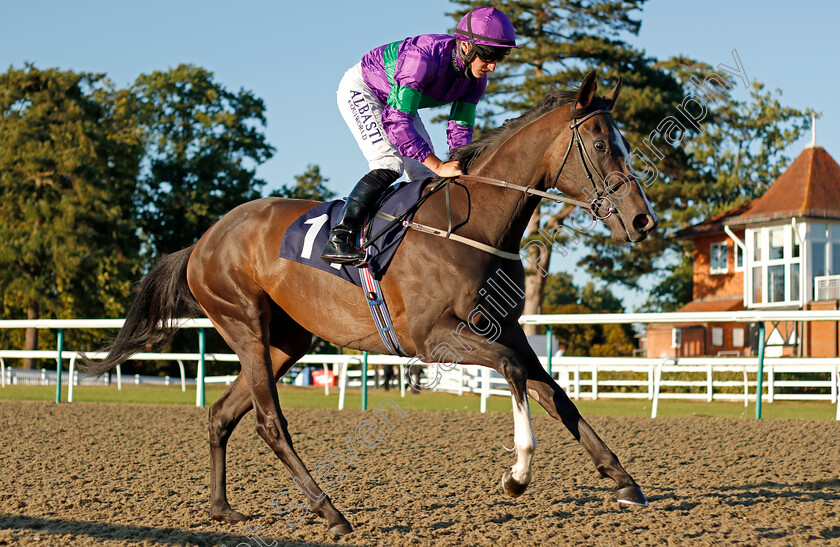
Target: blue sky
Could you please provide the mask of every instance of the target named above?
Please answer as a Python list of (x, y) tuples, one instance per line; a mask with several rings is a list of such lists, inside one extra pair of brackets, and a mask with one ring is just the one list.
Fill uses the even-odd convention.
[[(190, 63), (205, 67), (228, 89), (247, 88), (265, 101), (267, 108), (267, 137), (277, 151), (273, 158), (258, 168), (258, 175), (267, 181), (267, 190), (289, 183), (310, 164), (317, 164), (333, 189), (344, 195), (366, 170), (366, 164), (336, 109), (335, 92), (340, 76), (370, 48), (414, 34), (448, 32), (454, 25), (447, 13), (457, 7), (448, 0), (399, 1), (365, 0), (243, 1), (194, 0), (90, 1), (3, 0), (0, 21), (0, 71), (30, 61), (38, 66), (106, 73), (118, 86), (129, 86), (139, 74)], [(733, 63), (731, 51), (736, 48), (748, 76), (782, 92), (782, 103), (798, 108), (813, 108), (824, 115), (817, 123), (817, 140), (836, 158), (840, 158), (840, 109), (833, 93), (839, 78), (832, 54), (836, 51), (840, 3), (811, 0), (798, 1), (702, 1), (650, 0), (641, 13), (642, 30), (631, 42), (657, 59), (682, 54), (713, 65)], [(445, 152), (445, 141), (441, 127), (429, 127), (437, 150)], [(810, 139), (810, 135), (791, 146), (788, 155), (795, 158)], [(747, 98), (743, 87), (738, 97)]]

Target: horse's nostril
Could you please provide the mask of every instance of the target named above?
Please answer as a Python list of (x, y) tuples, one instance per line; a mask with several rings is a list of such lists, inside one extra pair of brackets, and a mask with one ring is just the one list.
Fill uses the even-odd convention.
[(637, 231), (642, 232), (647, 232), (653, 230), (657, 224), (655, 220), (652, 215), (644, 214), (639, 214), (634, 218), (633, 222), (633, 226)]

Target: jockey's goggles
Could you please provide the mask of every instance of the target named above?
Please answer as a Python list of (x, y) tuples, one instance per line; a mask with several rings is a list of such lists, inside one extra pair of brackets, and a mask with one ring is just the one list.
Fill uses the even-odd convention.
[(495, 63), (500, 62), (505, 59), (506, 56), (510, 54), (512, 48), (506, 47), (494, 47), (479, 45), (474, 45), (475, 53), (478, 58), (485, 63)]

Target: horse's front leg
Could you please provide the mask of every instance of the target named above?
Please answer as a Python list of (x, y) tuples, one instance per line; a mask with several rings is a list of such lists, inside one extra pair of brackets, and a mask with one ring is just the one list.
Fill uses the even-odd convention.
[(531, 360), (527, 360), (527, 369), (528, 373), (527, 388), (528, 394), (542, 406), (553, 418), (561, 420), (590, 456), (601, 475), (613, 479), (616, 483), (615, 494), (618, 502), (627, 504), (644, 506), (648, 505), (647, 499), (633, 478), (623, 467), (616, 456), (600, 438), (582, 416), (564, 391), (551, 377), (535, 357)]
[[(531, 424), (529, 403), (526, 390), (527, 368), (517, 353), (505, 344), (496, 340), (505, 340), (505, 332), (501, 331), (488, 332), (488, 338), (470, 329), (464, 321), (458, 321), (454, 319), (440, 321), (434, 330), (426, 339), (426, 360), (431, 362), (467, 364), (476, 364), (488, 367), (500, 373), (507, 381), (511, 394), (514, 423), (514, 451), (516, 455), (516, 462), (502, 475), (502, 485), (505, 492), (511, 496), (516, 497), (522, 494), (530, 483), (532, 475), (532, 463), (537, 443)], [(439, 378), (433, 378), (430, 380), (433, 385)]]
[(524, 366), (519, 366), (523, 371), (516, 370), (510, 378), (506, 376), (511, 392), (514, 421), (514, 450), (516, 454), (516, 463), (503, 474), (502, 485), (505, 492), (512, 497), (517, 497), (522, 494), (530, 483), (532, 476), (532, 462), (537, 444), (536, 439), (531, 425), (529, 403), (525, 390), (525, 381), (519, 382), (519, 376), (524, 374)]

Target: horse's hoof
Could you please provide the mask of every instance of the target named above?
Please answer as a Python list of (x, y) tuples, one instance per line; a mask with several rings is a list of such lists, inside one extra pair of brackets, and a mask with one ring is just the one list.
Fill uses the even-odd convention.
[(527, 488), (528, 484), (522, 484), (514, 480), (510, 473), (510, 468), (504, 472), (502, 479), (502, 488), (508, 495), (515, 498), (524, 493)]
[(329, 533), (336, 537), (346, 535), (352, 533), (353, 529), (349, 522), (345, 522), (343, 523), (339, 523), (332, 526), (328, 529)]
[(227, 508), (216, 510), (210, 510), (210, 518), (213, 520), (229, 523), (239, 523), (248, 520), (248, 517), (228, 507)]
[(630, 486), (628, 487), (621, 488), (615, 491), (616, 498), (619, 503), (638, 506), (648, 506), (648, 500), (638, 486)]

